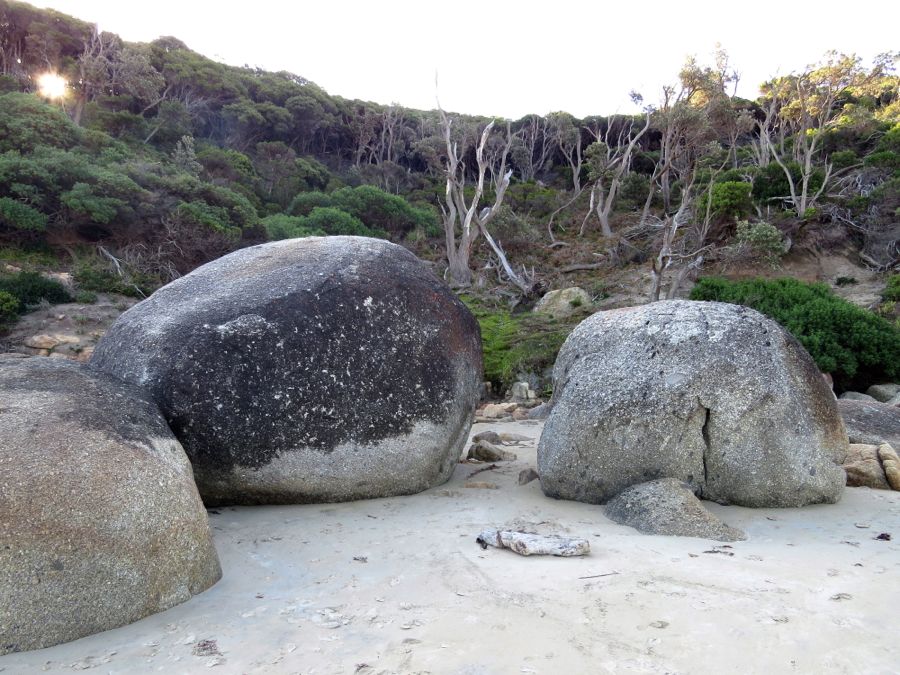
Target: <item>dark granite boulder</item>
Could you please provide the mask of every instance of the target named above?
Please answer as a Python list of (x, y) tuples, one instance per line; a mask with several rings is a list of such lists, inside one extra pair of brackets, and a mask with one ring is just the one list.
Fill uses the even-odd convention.
[(316, 237), (275, 242), (243, 249), (201, 267), (124, 313), (97, 345), (90, 365), (145, 387), (160, 406), (192, 462), (198, 486), (207, 503), (293, 503), (348, 500), (414, 493), (448, 480), (459, 458), (482, 384), (479, 327), (470, 312), (424, 264), (404, 248), (385, 241), (356, 237)]
[(127, 624), (185, 601), (214, 584), (221, 574), (205, 511), (194, 484), (190, 463), (156, 407), (139, 389), (70, 361), (38, 357), (20, 359), (0, 358), (0, 654), (42, 648)]

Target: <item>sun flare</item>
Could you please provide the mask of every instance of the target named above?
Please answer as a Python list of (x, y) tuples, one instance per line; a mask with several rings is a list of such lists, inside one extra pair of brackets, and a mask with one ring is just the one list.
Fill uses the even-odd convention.
[(62, 77), (56, 73), (48, 72), (41, 75), (37, 78), (38, 87), (41, 95), (47, 98), (54, 99), (61, 98), (66, 94), (67, 81)]

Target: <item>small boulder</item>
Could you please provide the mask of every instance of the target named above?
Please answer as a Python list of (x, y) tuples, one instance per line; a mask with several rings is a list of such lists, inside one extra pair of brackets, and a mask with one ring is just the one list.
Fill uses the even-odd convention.
[(26, 338), (23, 343), (28, 348), (40, 350), (51, 350), (62, 343), (56, 337), (45, 334), (41, 334)]
[(492, 430), (488, 430), (474, 435), (471, 440), (475, 443), (482, 441), (486, 441), (493, 444), (498, 445), (502, 443), (502, 440), (500, 434)]
[(509, 414), (502, 404), (486, 404), (481, 411), (481, 416), (490, 419), (499, 419), (508, 415)]
[(521, 470), (518, 476), (518, 485), (523, 486), (539, 478), (539, 476), (536, 471), (532, 468), (530, 468)]
[(891, 488), (879, 457), (879, 446), (871, 444), (850, 444), (848, 453), (843, 465), (847, 478), (847, 487), (868, 487), (874, 489), (890, 490)]
[(464, 446), (482, 385), (480, 330), (470, 311), (430, 269), (405, 248), (382, 240), (357, 237), (312, 237), (274, 242), (242, 249), (202, 266), (164, 287), (120, 316), (94, 349), (91, 366), (147, 388), (191, 458), (199, 490), (208, 504), (330, 502), (416, 493), (449, 480)]
[(580, 287), (572, 287), (563, 289), (550, 291), (543, 296), (533, 309), (535, 313), (547, 314), (554, 318), (564, 318), (570, 316), (582, 307), (590, 307), (591, 303), (590, 295)]
[(518, 458), (516, 454), (505, 450), (494, 445), (485, 440), (481, 440), (471, 446), (468, 453), (467, 458), (486, 462), (509, 461), (514, 461)]
[(546, 420), (549, 415), (550, 409), (550, 405), (547, 403), (543, 403), (529, 410), (528, 415), (528, 419), (535, 420)]
[(847, 391), (842, 393), (839, 397), (840, 400), (850, 400), (870, 402), (877, 402), (877, 399), (869, 395), (858, 392), (851, 391)]
[(515, 382), (511, 387), (509, 395), (512, 400), (516, 402), (521, 403), (535, 400), (537, 396), (536, 392), (531, 388), (528, 382)]
[(633, 486), (623, 491), (605, 505), (605, 513), (614, 522), (632, 527), (646, 534), (696, 537), (721, 541), (737, 541), (746, 539), (746, 534), (725, 524), (707, 510), (686, 484), (674, 478), (664, 478)]
[(36, 358), (0, 359), (0, 654), (41, 648), (122, 626), (185, 601), (213, 585), (221, 576), (205, 510), (196, 489), (189, 461), (154, 403), (137, 388), (68, 360)]
[(704, 499), (753, 507), (784, 507), (838, 501), (846, 481), (840, 463), (847, 450), (847, 440), (834, 398), (809, 355), (793, 337), (773, 321), (751, 309), (732, 304), (675, 300), (594, 314), (574, 329), (561, 349), (555, 365), (552, 407), (536, 453), (543, 489), (549, 496), (602, 504), (630, 486), (663, 477), (681, 479)]
[(838, 400), (837, 404), (851, 443), (879, 445), (886, 442), (895, 448), (900, 448), (900, 409), (883, 403), (843, 400)]
[(891, 383), (871, 385), (867, 390), (866, 394), (878, 401), (886, 403), (899, 394), (900, 394), (900, 385)]
[(885, 442), (878, 447), (878, 456), (882, 466), (887, 481), (892, 490), (900, 491), (900, 458), (892, 447)]

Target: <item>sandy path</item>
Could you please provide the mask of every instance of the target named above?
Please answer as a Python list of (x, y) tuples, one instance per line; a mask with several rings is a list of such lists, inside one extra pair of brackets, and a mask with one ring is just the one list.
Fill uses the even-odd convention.
[[(891, 673), (900, 670), (896, 609), (900, 604), (900, 493), (848, 489), (841, 504), (785, 510), (711, 506), (722, 519), (748, 532), (749, 540), (722, 549), (700, 539), (646, 536), (606, 520), (599, 507), (544, 498), (537, 483), (517, 486), (518, 471), (534, 464), (534, 447), (518, 448), (519, 460), (479, 474), (474, 480), (495, 482), (500, 489), (466, 489), (465, 478), (479, 467), (461, 463), (449, 484), (409, 497), (329, 505), (226, 508), (210, 517), (225, 573), (221, 583), (185, 604), (126, 627), (40, 651), (0, 657), (0, 671), (18, 674), (94, 669), (104, 673), (362, 673)], [(586, 559), (524, 558), (503, 550), (483, 550), (473, 541), (482, 528), (507, 525), (589, 537), (593, 551)], [(541, 427), (504, 423), (493, 428), (537, 437)], [(197, 642), (215, 639), (219, 654), (193, 655)], [(895, 541), (875, 540), (880, 532), (891, 532)]]

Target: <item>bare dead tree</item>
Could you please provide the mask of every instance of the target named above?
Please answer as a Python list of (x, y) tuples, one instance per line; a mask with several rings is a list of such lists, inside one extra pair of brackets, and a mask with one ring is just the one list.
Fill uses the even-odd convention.
[(582, 223), (579, 234), (584, 237), (591, 214), (595, 212), (600, 222), (602, 234), (606, 237), (612, 237), (610, 217), (618, 191), (631, 166), (634, 149), (650, 127), (651, 116), (647, 112), (644, 127), (634, 134), (634, 123), (632, 119), (619, 130), (615, 142), (611, 138), (614, 120), (611, 120), (605, 131), (588, 149), (589, 164), (594, 182), (591, 189), (589, 210)]
[[(484, 150), (495, 124), (491, 121), (482, 131), (475, 150), (477, 170), (474, 193), (467, 200), (466, 193), (466, 168), (460, 157), (457, 144), (452, 137), (451, 130), (452, 122), (439, 106), (447, 155), (445, 205), (441, 205), (448, 258), (448, 282), (459, 287), (469, 286), (473, 278), (469, 263), (473, 245), (480, 233), (484, 236), (498, 262), (505, 277), (524, 294), (530, 294), (534, 287), (534, 273), (519, 273), (514, 270), (500, 244), (493, 237), (486, 227), (501, 207), (513, 171), (507, 168), (507, 160), (512, 142), (512, 135), (508, 123), (504, 147), (497, 166), (490, 168)], [(499, 177), (492, 206), (482, 206), (485, 182), (489, 170)]]
[[(693, 172), (684, 190), (678, 211), (672, 216), (667, 216), (663, 222), (663, 237), (659, 252), (651, 262), (652, 283), (649, 298), (650, 302), (658, 301), (667, 273), (673, 269), (677, 269), (669, 284), (665, 299), (673, 299), (691, 272), (701, 268), (706, 254), (713, 246), (707, 242), (713, 222), (712, 195), (716, 177), (724, 168), (728, 161), (727, 156), (722, 165), (712, 173), (706, 191), (705, 209), (702, 220), (695, 221), (693, 212), (694, 200), (693, 190), (696, 172)], [(678, 236), (693, 224), (690, 236)]]
[(523, 126), (516, 132), (513, 143), (512, 152), (513, 159), (520, 173), (521, 179), (527, 182), (535, 179), (545, 166), (555, 150), (555, 143), (547, 120), (537, 115), (530, 115)]

